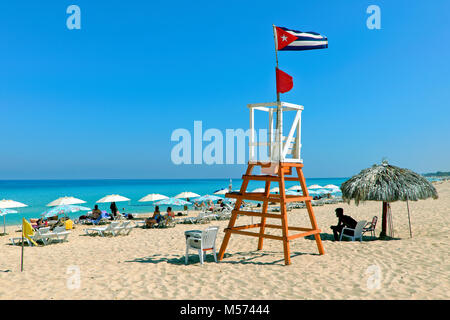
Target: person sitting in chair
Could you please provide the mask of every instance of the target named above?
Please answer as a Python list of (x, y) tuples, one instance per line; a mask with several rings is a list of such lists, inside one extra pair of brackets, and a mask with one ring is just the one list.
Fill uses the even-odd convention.
[(95, 205), (95, 206), (91, 213), (90, 218), (94, 220), (96, 220), (100, 217), (102, 213), (100, 209), (99, 211), (98, 205)]
[(153, 216), (150, 218), (145, 219), (145, 227), (147, 228), (151, 228), (156, 224), (158, 224), (161, 220), (162, 217), (160, 212), (159, 210), (159, 206), (156, 206), (155, 209)]
[[(339, 241), (340, 237), (340, 233), (341, 233), (343, 228), (345, 227), (353, 229), (356, 227), (357, 223), (358, 222), (351, 217), (343, 214), (344, 212), (343, 208), (338, 208), (334, 211), (336, 212), (336, 216), (339, 220), (338, 219), (338, 224), (335, 226), (330, 226), (330, 227), (333, 231), (335, 241)], [(346, 231), (350, 233), (352, 232), (350, 231)]]

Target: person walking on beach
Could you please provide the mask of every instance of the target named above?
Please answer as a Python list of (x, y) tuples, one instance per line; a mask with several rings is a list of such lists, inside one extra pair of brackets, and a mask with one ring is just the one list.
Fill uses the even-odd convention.
[(336, 216), (339, 220), (338, 219), (338, 224), (335, 226), (330, 226), (330, 227), (333, 231), (335, 241), (339, 241), (340, 236), (340, 232), (341, 234), (343, 228), (346, 227), (353, 229), (356, 227), (357, 223), (358, 222), (351, 217), (346, 215), (344, 215), (344, 211), (343, 208), (338, 208), (334, 211), (336, 212)]
[(112, 219), (110, 220), (114, 220), (117, 214), (118, 210), (117, 206), (115, 202), (112, 202), (110, 206), (111, 211), (112, 215)]

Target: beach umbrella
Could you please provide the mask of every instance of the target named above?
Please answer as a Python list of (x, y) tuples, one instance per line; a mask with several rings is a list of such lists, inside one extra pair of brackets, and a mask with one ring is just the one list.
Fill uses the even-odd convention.
[(102, 198), (95, 203), (103, 203), (116, 202), (120, 202), (129, 201), (131, 200), (127, 198), (119, 195), (114, 195), (108, 195)]
[(139, 202), (147, 202), (156, 201), (164, 199), (167, 199), (168, 197), (164, 195), (160, 194), (148, 194), (148, 195), (139, 200)]
[(5, 216), (7, 214), (14, 213), (18, 213), (18, 211), (10, 209), (0, 209), (0, 216)]
[(231, 191), (227, 188), (223, 188), (223, 189), (218, 190), (213, 193), (216, 195), (223, 195)]
[(0, 201), (0, 209), (8, 209), (15, 208), (26, 207), (28, 206), (24, 204), (13, 200), (5, 200), (5, 199)]
[(217, 196), (211, 195), (205, 195), (200, 197), (194, 200), (199, 201), (210, 201), (208, 200), (214, 201), (216, 201), (223, 198)]
[(302, 187), (300, 185), (297, 185), (293, 186), (287, 189), (289, 190), (298, 191), (302, 191)]
[[(27, 205), (13, 200), (8, 200), (4, 199), (0, 201), (0, 210), (3, 209), (9, 209), (16, 208), (27, 207)], [(2, 214), (4, 218), (4, 233), (6, 233), (6, 214), (9, 213), (17, 213), (17, 211), (13, 210), (5, 210), (3, 211), (6, 213)]]
[(86, 203), (86, 201), (72, 197), (62, 197), (53, 201), (46, 205), (49, 207), (65, 205), (73, 205)]
[(279, 187), (275, 187), (271, 189), (270, 188), (270, 192), (277, 192), (278, 194), (279, 190)]
[(322, 189), (315, 189), (317, 190), (312, 190), (311, 193), (319, 194), (320, 195), (332, 193), (330, 190)]
[(363, 170), (358, 174), (345, 181), (341, 186), (343, 200), (349, 203), (353, 199), (357, 206), (360, 202), (369, 201), (382, 201), (382, 230), (380, 234), (382, 238), (386, 236), (387, 223), (388, 203), (398, 201), (406, 201), (408, 209), (408, 216), (410, 231), (410, 236), (412, 237), (408, 200), (415, 201), (430, 198), (437, 199), (438, 195), (434, 186), (424, 177), (410, 170), (389, 165), (387, 161), (383, 161), (381, 165), (374, 165), (371, 167)]
[(337, 186), (332, 184), (329, 184), (325, 186), (322, 188), (328, 189), (339, 190), (341, 189)]
[(324, 188), (322, 186), (315, 184), (313, 185), (312, 185), (308, 187), (307, 186), (308, 190), (311, 189), (319, 189)]
[(261, 192), (265, 192), (265, 189), (263, 188), (257, 188), (252, 191), (251, 192), (257, 193)]
[(41, 214), (44, 218), (49, 218), (54, 216), (63, 215), (67, 215), (65, 214), (81, 211), (87, 211), (91, 210), (90, 208), (81, 206), (71, 205), (60, 205), (62, 206), (57, 206), (53, 208), (48, 210)]
[(6, 214), (17, 213), (18, 213), (18, 211), (10, 209), (0, 209), (0, 216), (3, 216), (4, 220), (4, 232), (2, 233), (6, 234)]
[(183, 198), (191, 198), (200, 197), (200, 195), (192, 192), (186, 192), (188, 191), (184, 192), (183, 192), (175, 196), (174, 198), (178, 199)]
[(190, 204), (192, 203), (181, 199), (175, 198), (171, 197), (173, 198), (169, 198), (161, 200), (155, 203), (157, 205), (173, 205), (180, 206)]
[(284, 193), (287, 195), (299, 195), (299, 192), (297, 191), (292, 190), (288, 190)]

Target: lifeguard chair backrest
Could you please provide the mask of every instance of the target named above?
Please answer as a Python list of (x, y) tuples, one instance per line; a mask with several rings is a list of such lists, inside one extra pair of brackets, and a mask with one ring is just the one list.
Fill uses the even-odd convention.
[[(273, 102), (271, 103), (263, 103), (249, 104), (248, 107), (250, 110), (250, 126), (249, 149), (249, 162), (302, 162), (301, 155), (301, 113), (304, 108), (300, 105), (297, 105), (285, 102)], [(260, 136), (255, 126), (255, 111), (262, 111), (268, 113), (268, 126), (262, 129), (267, 129), (268, 134), (266, 141), (256, 141)], [(291, 125), (286, 126), (283, 122), (283, 112), (291, 111), (295, 112), (295, 116)], [(268, 147), (268, 159), (262, 159), (259, 157), (261, 153), (260, 147)], [(284, 135), (284, 129), (286, 129), (287, 135)]]

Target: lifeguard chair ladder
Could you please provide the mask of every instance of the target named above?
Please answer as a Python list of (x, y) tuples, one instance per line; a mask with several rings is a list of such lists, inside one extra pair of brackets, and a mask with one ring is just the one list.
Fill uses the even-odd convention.
[[(256, 237), (259, 239), (257, 249), (262, 251), (264, 239), (282, 240), (283, 244), (285, 265), (291, 264), (289, 241), (313, 234), (320, 254), (325, 254), (320, 236), (321, 231), (318, 227), (311, 203), (312, 197), (309, 196), (304, 176), (302, 171), (303, 165), (300, 152), (301, 148), (300, 138), (301, 134), (301, 114), (303, 106), (282, 102), (249, 104), (250, 114), (249, 161), (246, 173), (242, 176), (243, 182), (239, 192), (232, 192), (224, 195), (228, 198), (235, 198), (236, 202), (228, 226), (225, 230), (225, 235), (219, 253), (218, 259), (222, 260), (224, 256), (231, 234), (236, 234)], [(286, 205), (291, 202), (304, 202), (311, 222), (311, 227), (298, 227), (288, 226), (287, 210)], [(269, 112), (269, 129), (267, 142), (256, 142), (254, 115), (255, 110)], [(292, 111), (296, 112), (294, 120), (291, 126), (287, 137), (283, 137), (283, 111)], [(285, 181), (298, 181), (303, 191), (303, 195), (286, 195)], [(240, 226), (234, 226), (238, 215), (261, 217), (260, 223)], [(261, 212), (241, 210), (242, 200), (262, 201)], [(259, 193), (247, 192), (248, 183), (252, 180), (265, 181), (265, 191)], [(268, 159), (258, 160), (256, 148), (261, 146), (268, 147)], [(279, 203), (280, 207), (279, 213), (267, 212), (269, 202)], [(270, 193), (270, 186), (272, 182), (279, 182), (279, 194)], [(281, 236), (265, 233), (266, 228), (281, 229)], [(265, 223), (267, 218), (281, 220), (281, 225)], [(256, 175), (252, 174), (254, 168), (260, 166), (262, 174)], [(251, 232), (245, 230), (259, 227), (259, 232)], [(274, 120), (275, 111), (277, 124), (274, 130)], [(290, 234), (289, 231), (298, 231), (301, 233)]]

